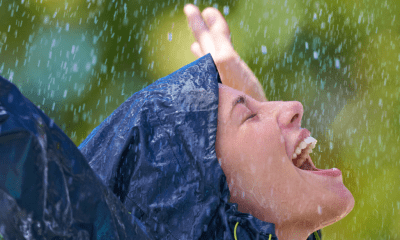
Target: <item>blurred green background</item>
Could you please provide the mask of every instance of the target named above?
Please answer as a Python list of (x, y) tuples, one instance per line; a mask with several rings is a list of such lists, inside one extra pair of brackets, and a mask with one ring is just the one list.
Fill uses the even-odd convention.
[(190, 50), (190, 46), (194, 39), (187, 24), (183, 9), (185, 3), (194, 3), (202, 10), (209, 5), (217, 8), (224, 14), (231, 30), (234, 47), (263, 84), (268, 100), (300, 101), (305, 106), (302, 127), (309, 129), (319, 143), (311, 155), (317, 168), (338, 168), (342, 170), (344, 182), (356, 200), (353, 211), (342, 220), (322, 230), (325, 239), (400, 239), (400, 168), (399, 161), (400, 97), (399, 71), (400, 55), (400, 0), (254, 0), (250, 1), (220, 0), (181, 1), (177, 0), (137, 1), (109, 0), (0, 0), (0, 12), (3, 22), (0, 26), (0, 74), (18, 86), (21, 92), (56, 122), (78, 146), (94, 128), (135, 92), (195, 60)]

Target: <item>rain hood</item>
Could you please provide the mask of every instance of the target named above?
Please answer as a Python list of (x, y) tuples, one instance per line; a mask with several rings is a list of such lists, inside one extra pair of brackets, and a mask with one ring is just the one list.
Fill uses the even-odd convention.
[[(77, 149), (73, 143), (44, 113), (23, 96), (13, 84), (0, 77), (0, 213), (0, 233), (7, 239), (51, 239), (56, 236), (65, 239), (231, 239), (243, 240), (258, 239), (277, 239), (274, 224), (262, 221), (248, 214), (237, 211), (237, 204), (227, 202), (230, 195), (226, 179), (217, 159), (215, 150), (218, 110), (218, 89), (219, 75), (210, 54), (157, 81), (133, 95), (122, 104), (89, 135)], [(313, 235), (307, 239), (314, 239)]]
[(96, 128), (79, 147), (92, 168), (102, 180), (105, 185), (115, 193), (135, 219), (143, 223), (147, 232), (157, 239), (234, 239), (235, 225), (239, 222), (236, 228), (237, 239), (270, 239), (276, 239), (273, 224), (260, 221), (248, 214), (237, 212), (237, 204), (228, 203), (229, 191), (225, 176), (216, 157), (215, 147), (218, 111), (218, 88), (219, 76), (211, 55), (209, 54), (165, 77), (160, 79), (144, 89), (136, 93), (127, 100)]

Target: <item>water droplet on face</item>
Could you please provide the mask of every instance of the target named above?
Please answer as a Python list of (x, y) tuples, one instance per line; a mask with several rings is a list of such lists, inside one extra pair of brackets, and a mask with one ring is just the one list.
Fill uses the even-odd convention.
[(256, 166), (253, 164), (250, 165), (251, 171), (254, 175), (256, 171)]
[(320, 205), (318, 205), (318, 212), (321, 216), (322, 212), (322, 209)]

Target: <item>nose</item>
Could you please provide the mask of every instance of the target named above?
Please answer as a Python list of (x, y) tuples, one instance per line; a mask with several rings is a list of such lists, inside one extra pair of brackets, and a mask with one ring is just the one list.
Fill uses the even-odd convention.
[(300, 128), (301, 126), (301, 120), (303, 115), (304, 109), (303, 111), (303, 106), (300, 102), (296, 101), (291, 101), (289, 102), (283, 102), (280, 108), (278, 115), (278, 122), (279, 126), (281, 129), (288, 128)]

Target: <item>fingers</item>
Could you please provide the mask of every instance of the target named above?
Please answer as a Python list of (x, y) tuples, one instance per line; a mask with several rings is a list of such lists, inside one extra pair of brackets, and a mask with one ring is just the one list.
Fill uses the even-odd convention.
[(198, 42), (194, 42), (191, 46), (191, 50), (194, 55), (199, 58), (203, 56), (204, 55)]
[(204, 10), (201, 14), (207, 25), (210, 31), (216, 35), (220, 35), (222, 34), (226, 39), (230, 39), (230, 32), (229, 27), (225, 19), (222, 15), (217, 9), (210, 7), (209, 7)]
[(212, 53), (216, 50), (212, 49), (215, 47), (214, 46), (213, 40), (210, 34), (209, 29), (203, 19), (199, 10), (196, 6), (191, 4), (187, 4), (184, 8), (184, 11), (187, 17), (189, 25), (197, 42), (198, 42), (203, 53)]

